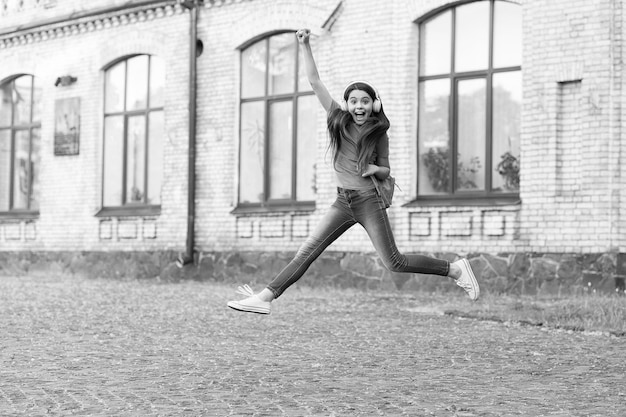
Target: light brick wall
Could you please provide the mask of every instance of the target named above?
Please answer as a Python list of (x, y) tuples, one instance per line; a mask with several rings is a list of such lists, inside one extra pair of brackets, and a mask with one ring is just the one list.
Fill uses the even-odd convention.
[[(0, 227), (0, 249), (5, 250), (138, 250), (184, 248), (186, 225), (188, 95), (188, 14), (179, 7), (156, 8), (141, 17), (113, 16), (73, 28), (64, 28), (37, 34), (35, 40), (19, 46), (6, 46), (0, 50), (0, 81), (19, 73), (33, 74), (42, 86), (42, 126), (40, 186), (40, 218), (34, 221), (2, 220)], [(94, 217), (101, 207), (102, 176), (103, 98), (104, 68), (117, 59), (136, 53), (153, 54), (165, 59), (166, 67), (165, 126), (165, 159), (161, 217), (108, 218)], [(80, 154), (73, 156), (54, 156), (54, 112), (56, 99), (80, 97)], [(69, 87), (54, 87), (56, 78), (68, 74), (77, 77), (78, 81)]]
[[(197, 163), (197, 185), (198, 183), (196, 236), (199, 249), (207, 251), (236, 249), (245, 250), (294, 250), (320, 218), (321, 210), (309, 216), (299, 213), (235, 216), (231, 212), (237, 204), (238, 180), (239, 125), (238, 118), (239, 96), (240, 47), (265, 34), (279, 30), (296, 30), (302, 27), (311, 27), (314, 32), (321, 35), (315, 42), (327, 50), (316, 54), (322, 69), (329, 60), (332, 39), (326, 34), (322, 34), (321, 26), (336, 6), (336, 2), (326, 0), (305, 5), (295, 1), (255, 1), (251, 3), (235, 3), (220, 7), (212, 7), (201, 10), (199, 24), (199, 36), (204, 42), (204, 53), (198, 60), (199, 77), (198, 110), (199, 149)], [(318, 207), (327, 207), (332, 201), (331, 171), (328, 165), (329, 158), (324, 159), (326, 143), (325, 116), (321, 105), (316, 115), (320, 128), (318, 132)]]
[(526, 251), (560, 252), (624, 251), (624, 217), (619, 215), (624, 185), (620, 162), (624, 154), (624, 142), (622, 138), (622, 76), (621, 71), (623, 1), (533, 1), (526, 2), (524, 18), (524, 107), (522, 115), (522, 172), (521, 191), (522, 205), (520, 230)]
[[(216, 56), (202, 71), (215, 80), (216, 74), (239, 74), (239, 45), (276, 30), (294, 30), (300, 27), (311, 27), (316, 35), (314, 50), (321, 76), (333, 95), (338, 98), (345, 84), (351, 79), (366, 79), (376, 85), (381, 95), (385, 110), (391, 121), (390, 137), (392, 171), (402, 189), (390, 213), (398, 245), (403, 251), (446, 252), (464, 253), (488, 250), (494, 252), (513, 252), (519, 243), (519, 206), (494, 208), (458, 207), (401, 208), (402, 204), (410, 201), (416, 196), (417, 126), (417, 57), (418, 27), (413, 21), (448, 2), (442, 1), (421, 2), (397, 1), (390, 8), (388, 3), (371, 1), (366, 3), (345, 1), (336, 13), (331, 30), (321, 30), (320, 26), (338, 6), (336, 1), (319, 2), (309, 7), (293, 1), (276, 2), (256, 0), (254, 9), (243, 3), (210, 10), (202, 15), (207, 22), (199, 35), (211, 45), (205, 49)], [(199, 195), (198, 207), (201, 213), (209, 212), (220, 217), (218, 224), (207, 224), (213, 221), (198, 215), (198, 242), (204, 251), (236, 248), (248, 250), (294, 250), (332, 203), (334, 195), (333, 176), (326, 155), (327, 142), (323, 112), (320, 105), (318, 141), (318, 190), (317, 211), (311, 215), (284, 214), (233, 216), (227, 211), (235, 207), (216, 207), (220, 200), (210, 193), (206, 201)], [(220, 190), (231, 190), (229, 204), (236, 204), (237, 182), (228, 181), (229, 175), (237, 176), (237, 111), (229, 122), (233, 139), (220, 141), (217, 146), (233, 146), (218, 155), (231, 156), (223, 170), (216, 167), (217, 162), (207, 154), (199, 158), (211, 158), (213, 178), (199, 170), (202, 183), (223, 184)], [(374, 251), (366, 233), (359, 227), (354, 227), (328, 249), (339, 251)], [(237, 109), (237, 80), (228, 75), (223, 81), (224, 100)], [(211, 131), (219, 122), (200, 115), (200, 123)], [(220, 85), (207, 94), (200, 92), (199, 97), (210, 97), (211, 103)], [(199, 107), (201, 112), (208, 108), (201, 99)], [(201, 60), (206, 63), (211, 56), (202, 56)]]
[[(530, 0), (519, 2), (524, 28), (522, 139), (521, 205), (401, 207), (415, 197), (417, 186), (417, 84), (419, 29), (414, 20), (456, 1), (434, 0), (344, 1), (337, 11), (337, 0), (306, 1), (288, 0), (209, 1), (199, 11), (199, 35), (205, 50), (198, 60), (198, 130), (197, 137), (196, 246), (199, 251), (295, 251), (334, 200), (334, 183), (326, 148), (325, 116), (321, 106), (315, 115), (319, 123), (317, 135), (317, 210), (312, 213), (258, 214), (236, 215), (231, 213), (237, 204), (239, 135), (239, 47), (270, 32), (310, 27), (314, 33), (314, 51), (322, 78), (335, 98), (350, 79), (367, 79), (377, 86), (391, 123), (390, 136), (392, 171), (402, 189), (389, 212), (398, 245), (402, 251), (469, 253), (546, 252), (573, 253), (625, 252), (626, 180), (620, 163), (626, 144), (622, 137), (622, 1)], [(183, 250), (186, 240), (189, 12), (177, 6), (160, 9), (160, 15), (114, 19), (71, 27), (61, 34), (47, 33), (0, 42), (0, 80), (17, 73), (32, 73), (44, 82), (41, 217), (33, 221), (0, 220), (0, 250)], [(161, 216), (142, 218), (95, 218), (101, 204), (103, 68), (111, 61), (130, 53), (151, 53), (165, 58), (167, 66), (165, 165)], [(54, 157), (52, 149), (54, 100), (66, 97), (81, 97), (81, 151), (79, 156)], [(88, 6), (85, 2), (59, 0), (53, 7), (12, 13), (0, 20), (0, 34), (30, 19), (44, 9), (46, 18), (68, 15)], [(364, 231), (357, 226), (331, 246), (332, 251), (374, 251)], [(54, 88), (55, 77), (68, 74), (76, 75), (79, 81), (71, 87)], [(87, 4), (95, 8), (126, 3), (101, 1)]]

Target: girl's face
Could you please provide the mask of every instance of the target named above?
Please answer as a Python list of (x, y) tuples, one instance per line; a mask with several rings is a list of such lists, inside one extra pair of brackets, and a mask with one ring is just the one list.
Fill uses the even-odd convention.
[(352, 115), (354, 122), (358, 125), (362, 125), (372, 113), (373, 109), (373, 101), (369, 94), (362, 90), (352, 90), (349, 94), (347, 101), (349, 113)]

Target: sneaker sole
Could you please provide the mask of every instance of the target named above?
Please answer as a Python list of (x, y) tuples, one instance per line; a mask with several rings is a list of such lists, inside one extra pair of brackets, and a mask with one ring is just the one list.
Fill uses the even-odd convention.
[(472, 269), (471, 265), (467, 259), (462, 259), (461, 263), (464, 267), (470, 278), (471, 284), (473, 289), (475, 293), (475, 297), (473, 298), (470, 297), (471, 300), (474, 301), (478, 300), (480, 294), (480, 290), (479, 286)]
[(266, 315), (270, 314), (270, 310), (264, 308), (260, 308), (249, 306), (244, 306), (238, 303), (228, 302), (227, 306), (232, 309), (243, 312), (247, 312)]

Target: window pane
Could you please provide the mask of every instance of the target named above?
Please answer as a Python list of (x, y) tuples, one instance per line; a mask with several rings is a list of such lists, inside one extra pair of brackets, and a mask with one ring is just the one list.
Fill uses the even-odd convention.
[(449, 112), (450, 80), (445, 78), (440, 80), (432, 80), (420, 83), (419, 98), (420, 105), (419, 110), (419, 189), (421, 195), (443, 194), (449, 192), (450, 177), (449, 132)]
[(120, 112), (124, 110), (125, 77), (126, 62), (122, 62), (106, 70), (105, 83), (105, 113)]
[[(303, 48), (299, 47), (298, 60), (299, 60), (298, 65), (298, 91), (304, 92), (305, 91), (311, 91), (312, 89), (306, 74), (304, 61), (303, 54)], [(316, 51), (316, 37), (312, 37), (309, 41), (312, 49)]]
[(32, 104), (33, 108), (32, 123), (41, 123), (42, 99), (42, 89), (41, 84), (36, 77), (33, 77), (33, 102)]
[(498, 1), (494, 3), (494, 52), (493, 63), (494, 67), (498, 67), (517, 66), (521, 65), (522, 47), (522, 34), (521, 11), (519, 5), (507, 2)]
[(143, 55), (141, 56), (133, 57), (127, 61), (128, 68), (127, 72), (126, 111), (145, 109), (147, 105), (148, 79), (148, 55)]
[(12, 82), (7, 82), (7, 83), (0, 85), (0, 127), (10, 127), (12, 119), (12, 97), (11, 93), (12, 87)]
[(127, 149), (126, 150), (126, 203), (143, 203), (145, 195), (145, 160), (146, 156), (145, 149), (145, 143), (146, 123), (145, 116), (128, 117)]
[(240, 160), (240, 202), (247, 203), (257, 203), (264, 200), (264, 169), (265, 113), (264, 102), (253, 102), (241, 104), (241, 137)]
[(165, 72), (164, 63), (162, 59), (153, 55), (150, 60), (150, 107), (153, 108), (163, 107), (163, 94), (165, 82)]
[(29, 130), (20, 130), (15, 132), (15, 159), (13, 179), (13, 208), (18, 209), (28, 209), (28, 199), (30, 186), (31, 168), (29, 157)]
[(40, 149), (41, 139), (40, 128), (35, 129), (32, 129), (31, 144), (31, 151), (30, 155), (31, 161), (31, 187), (30, 204), (29, 208), (32, 210), (39, 210), (40, 190), (40, 174), (39, 176), (41, 165)]
[(269, 41), (270, 43), (269, 82), (269, 89), (270, 95), (289, 93), (294, 92), (295, 72), (296, 46), (296, 39), (293, 33), (286, 33), (284, 34), (271, 37)]
[(455, 54), (455, 62), (456, 72), (488, 69), (489, 38), (489, 14), (490, 2), (484, 1), (480, 1), (457, 7), (456, 12), (456, 31)]
[(316, 114), (320, 107), (314, 94), (298, 98), (297, 145), (297, 168), (296, 199), (299, 201), (310, 201), (315, 200), (316, 190), (316, 172), (315, 168), (317, 153), (317, 131)]
[(157, 112), (151, 112), (149, 116), (149, 123), (148, 148), (149, 152), (148, 167), (148, 193), (147, 204), (160, 204), (161, 200), (161, 190), (163, 174), (163, 151), (164, 119), (162, 110)]
[(10, 184), (11, 178), (10, 179), (11, 167), (11, 144), (10, 140), (11, 136), (11, 131), (7, 129), (5, 130), (0, 130), (0, 211), (9, 211)]
[(267, 66), (267, 42), (262, 40), (245, 49), (242, 53), (242, 57), (241, 66), (242, 66), (241, 93), (242, 98), (256, 97), (265, 95), (266, 66)]
[(495, 191), (519, 191), (520, 126), (522, 88), (521, 71), (514, 72), (499, 73), (493, 75), (493, 157), (492, 163), (495, 171), (492, 186)]
[(15, 113), (14, 125), (29, 125), (31, 122), (32, 86), (32, 76), (23, 76), (14, 80), (14, 86), (13, 97)]
[(292, 101), (273, 102), (270, 106), (270, 135), (269, 139), (270, 151), (269, 159), (270, 169), (270, 176), (269, 199), (291, 199), (292, 177), (293, 133)]
[(484, 158), (486, 146), (486, 82), (484, 78), (458, 81), (458, 106), (457, 135), (458, 149), (457, 172), (457, 190), (471, 190), (484, 189), (485, 179), (485, 162)]
[(104, 146), (104, 165), (103, 206), (120, 206), (122, 202), (123, 147), (123, 116), (105, 117)]
[(429, 75), (450, 73), (451, 63), (451, 39), (452, 35), (451, 24), (451, 12), (448, 11), (439, 15), (423, 24), (422, 23), (420, 34), (420, 75)]

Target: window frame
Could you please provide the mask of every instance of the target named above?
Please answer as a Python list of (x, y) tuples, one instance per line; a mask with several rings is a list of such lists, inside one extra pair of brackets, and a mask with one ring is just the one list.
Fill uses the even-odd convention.
[[(150, 113), (161, 112), (165, 118), (165, 106), (151, 107), (150, 103), (152, 74), (152, 54), (143, 53), (124, 56), (110, 63), (103, 71), (105, 81), (107, 72), (111, 70), (118, 65), (125, 62), (124, 77), (124, 93), (123, 97), (124, 105), (124, 110), (107, 112), (106, 107), (107, 85), (103, 81), (103, 106), (102, 127), (103, 131), (101, 189), (100, 197), (101, 209), (96, 213), (96, 217), (123, 216), (151, 216), (160, 215), (161, 209), (161, 204), (146, 204), (149, 177), (150, 155), (149, 151), (150, 145)], [(122, 188), (122, 204), (118, 206), (104, 206), (106, 152), (105, 134), (106, 118), (120, 115), (123, 119), (123, 144), (122, 167), (123, 171), (121, 176)], [(138, 116), (144, 116), (145, 145), (144, 168), (144, 187), (145, 191), (142, 203), (125, 203), (127, 195), (126, 183), (128, 172), (128, 135), (129, 119)], [(148, 56), (147, 77), (146, 105), (144, 109), (132, 110), (126, 110), (128, 87), (128, 61), (139, 56)]]
[(8, 211), (0, 211), (0, 218), (34, 219), (39, 217), (40, 209), (30, 209), (33, 189), (33, 175), (32, 170), (29, 170), (28, 187), (28, 208), (14, 208), (15, 162), (16, 164), (16, 132), (28, 131), (29, 151), (28, 162), (30, 167), (32, 165), (33, 153), (33, 129), (39, 129), (41, 141), (41, 120), (37, 121), (33, 121), (35, 103), (34, 98), (35, 76), (27, 73), (21, 73), (6, 78), (0, 82), (0, 85), (14, 84), (19, 79), (23, 77), (29, 77), (31, 86), (30, 91), (30, 108), (29, 123), (17, 125), (15, 123), (15, 101), (11, 98), (11, 118), (10, 125), (4, 126), (0, 126), (0, 130), (5, 130), (9, 132), (10, 157), (9, 180), (9, 207)]
[[(493, 190), (493, 173), (494, 169), (493, 158), (493, 78), (494, 74), (522, 71), (522, 65), (500, 67), (494, 68), (494, 28), (495, 6), (496, 2), (506, 2), (520, 6), (517, 2), (505, 0), (470, 0), (457, 2), (435, 9), (414, 22), (417, 24), (421, 40), (425, 26), (428, 22), (446, 12), (451, 12), (450, 30), (451, 42), (450, 55), (450, 70), (446, 73), (431, 75), (422, 75), (417, 71), (417, 83), (419, 91), (423, 82), (433, 80), (448, 79), (450, 83), (448, 110), (448, 130), (450, 134), (449, 152), (452, 157), (450, 165), (450, 183), (445, 194), (434, 194), (430, 195), (420, 194), (419, 181), (416, 185), (416, 195), (415, 200), (407, 205), (435, 206), (445, 204), (485, 206), (521, 204), (519, 190), (497, 192)], [(456, 190), (458, 166), (457, 151), (459, 147), (458, 127), (459, 105), (458, 87), (459, 81), (472, 80), (485, 80), (485, 110), (486, 114), (485, 123), (485, 167), (484, 190)], [(488, 64), (486, 69), (457, 72), (455, 67), (456, 49), (456, 16), (458, 7), (481, 1), (489, 1), (489, 19)], [(421, 141), (419, 134), (419, 125), (422, 121), (418, 119), (417, 140), (417, 163), (416, 168), (418, 173), (422, 163), (419, 150)], [(418, 102), (419, 107), (425, 103)], [(420, 62), (419, 67), (424, 64)]]
[[(237, 204), (232, 213), (282, 212), (297, 211), (311, 211), (315, 209), (315, 200), (297, 200), (298, 130), (298, 104), (301, 97), (315, 95), (312, 89), (301, 91), (298, 84), (300, 69), (300, 45), (295, 39), (295, 31), (286, 30), (267, 33), (260, 37), (255, 38), (240, 47), (239, 99), (238, 97), (239, 117), (238, 136), (239, 146), (237, 166), (238, 174)], [(262, 101), (264, 110), (264, 120), (265, 130), (263, 140), (263, 163), (266, 168), (263, 177), (263, 202), (241, 202), (241, 184), (243, 179), (241, 171), (242, 143), (243, 128), (241, 115), (242, 106), (246, 103), (253, 103)], [(271, 104), (281, 102), (291, 102), (291, 112), (293, 123), (291, 130), (291, 195), (296, 198), (284, 199), (272, 199), (268, 197), (270, 193), (271, 176), (269, 167), (271, 155), (271, 150), (269, 133), (271, 129)], [(293, 34), (295, 46), (293, 90), (287, 93), (269, 94), (271, 72), (269, 71), (271, 55), (270, 50), (270, 41), (272, 37), (285, 34)], [(265, 82), (263, 95), (243, 98), (242, 95), (244, 79), (243, 56), (245, 50), (263, 41), (267, 52), (265, 58)]]

